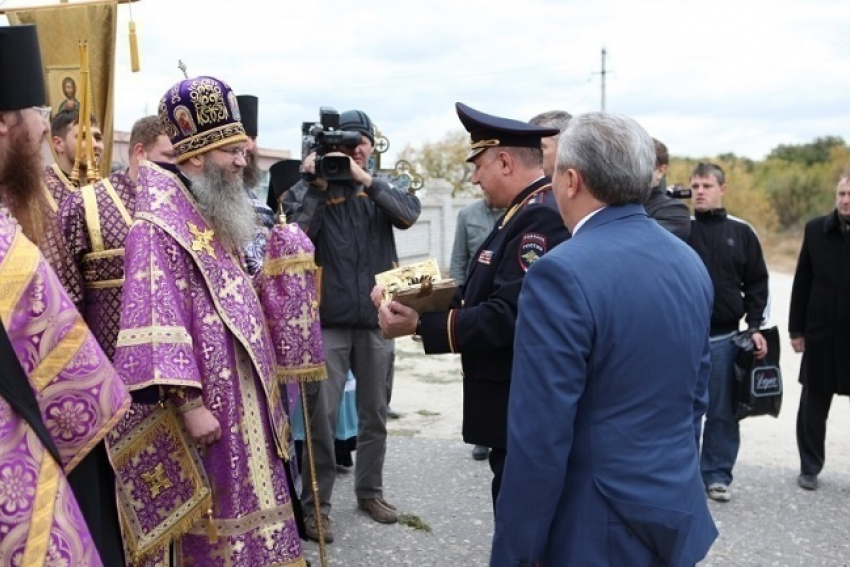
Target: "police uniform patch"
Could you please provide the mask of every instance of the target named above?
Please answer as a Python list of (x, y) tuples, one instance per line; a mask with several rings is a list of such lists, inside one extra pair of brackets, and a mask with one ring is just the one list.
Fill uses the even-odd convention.
[(479, 255), (478, 262), (486, 265), (490, 265), (492, 260), (493, 252), (492, 250), (483, 250)]
[(540, 233), (533, 233), (523, 233), (518, 251), (518, 260), (521, 268), (525, 271), (546, 252), (547, 237)]

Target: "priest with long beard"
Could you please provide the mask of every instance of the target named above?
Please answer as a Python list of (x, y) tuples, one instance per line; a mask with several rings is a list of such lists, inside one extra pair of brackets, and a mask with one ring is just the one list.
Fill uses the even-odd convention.
[(48, 130), (49, 107), (42, 106), (46, 100), (36, 26), (0, 27), (0, 290), (0, 489), (0, 566), (23, 565), (103, 565), (96, 537), (108, 527), (84, 516), (66, 477), (87, 457), (124, 414), (130, 402), (130, 396), (37, 246), (45, 232), (46, 193), (41, 189), (41, 144)]
[[(185, 534), (175, 533), (175, 552), (181, 565), (209, 565), (223, 563), (236, 566), (273, 565), (305, 565), (284, 466), (288, 453), (289, 423), (281, 400), (282, 386), (275, 378), (274, 352), (261, 305), (245, 266), (243, 251), (257, 227), (255, 213), (243, 183), (247, 141), (235, 96), (226, 82), (204, 76), (183, 80), (169, 89), (159, 104), (159, 115), (172, 142), (177, 166), (140, 163), (135, 222), (126, 240), (126, 268), (121, 323), (114, 365), (139, 399), (152, 393), (174, 410), (201, 451), (201, 461), (213, 490), (211, 514), (195, 520)], [(148, 450), (161, 450), (154, 439)], [(153, 506), (152, 502), (137, 502), (137, 507)]]

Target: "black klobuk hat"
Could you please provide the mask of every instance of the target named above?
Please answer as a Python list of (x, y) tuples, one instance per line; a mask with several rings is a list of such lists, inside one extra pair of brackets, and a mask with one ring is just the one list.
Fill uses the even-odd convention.
[(0, 26), (0, 111), (12, 111), (30, 107), (44, 105), (47, 101), (44, 79), (44, 74), (35, 25)]
[(282, 194), (300, 181), (301, 177), (300, 171), (301, 161), (296, 159), (286, 159), (274, 163), (269, 170), (269, 186), (267, 204), (272, 210), (277, 211), (279, 200)]
[(241, 117), (241, 121), (248, 137), (258, 137), (258, 98), (253, 95), (237, 95), (237, 100)]

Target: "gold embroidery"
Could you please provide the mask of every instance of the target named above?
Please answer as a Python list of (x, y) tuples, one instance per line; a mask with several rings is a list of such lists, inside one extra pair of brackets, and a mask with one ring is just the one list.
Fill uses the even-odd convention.
[(31, 381), (36, 390), (40, 391), (56, 377), (70, 362), (81, 348), (90, 335), (87, 327), (82, 317), (78, 316), (69, 332), (63, 336), (61, 340), (51, 351), (33, 370), (30, 374)]
[(500, 140), (496, 139), (483, 139), (485, 140), (480, 140), (476, 142), (472, 142), (470, 148), (474, 150), (474, 149), (494, 147), (500, 145)]
[[(211, 493), (208, 479), (194, 443), (189, 439), (171, 404), (167, 401), (164, 407), (158, 407), (129, 431), (119, 437), (112, 437), (110, 445), (110, 455), (116, 471), (119, 507), (122, 517), (129, 554), (135, 564), (167, 547), (171, 542), (185, 533), (211, 507)], [(184, 489), (191, 486), (191, 494), (184, 496), (167, 495), (154, 501), (137, 495), (134, 490), (135, 482), (135, 471), (141, 461), (139, 456), (147, 453), (156, 439), (164, 439), (177, 448), (165, 457), (185, 476), (175, 481)], [(136, 514), (145, 505), (157, 507), (159, 520), (155, 527), (148, 529)], [(154, 479), (162, 475), (156, 471), (164, 464), (158, 463), (148, 475)], [(141, 473), (142, 479), (146, 481), (145, 473)]]
[(20, 228), (16, 228), (16, 234), (8, 251), (0, 266), (0, 279), (3, 283), (3, 292), (0, 296), (0, 317), (4, 325), (8, 326), (13, 308), (17, 305), (35, 273), (39, 262), (39, 249), (23, 235)]
[(33, 506), (32, 517), (24, 554), (21, 565), (44, 565), (48, 551), (60, 478), (58, 465), (49, 453), (45, 450), (42, 455), (42, 460), (38, 480), (36, 496)]
[(119, 279), (106, 280), (91, 282), (87, 282), (84, 284), (86, 289), (101, 289), (114, 288), (123, 286), (125, 280), (123, 278)]
[[(289, 503), (269, 509), (261, 509), (241, 517), (232, 519), (214, 519), (214, 524), (219, 536), (238, 536), (264, 526), (275, 526), (290, 520), (293, 516), (292, 508)], [(206, 535), (206, 531), (209, 520), (205, 518), (194, 526), (187, 533), (194, 535)]]
[(212, 257), (217, 258), (212, 244), (215, 234), (212, 228), (201, 231), (195, 224), (187, 221), (187, 225), (190, 232), (195, 238), (191, 244), (192, 250), (197, 251), (204, 251)]
[(456, 353), (457, 349), (456, 340), (454, 334), (454, 323), (456, 314), (456, 310), (452, 309), (448, 311), (447, 320), (447, 334), (449, 350), (452, 353)]
[(41, 186), (51, 212), (58, 212), (58, 205), (48, 187), (45, 183), (42, 183)]
[(287, 383), (294, 383), (320, 381), (327, 379), (327, 371), (325, 363), (320, 365), (307, 366), (298, 368), (286, 368), (279, 366), (276, 369), (276, 378), (278, 382)]
[(94, 186), (92, 185), (86, 185), (80, 189), (83, 201), (85, 217), (92, 251), (96, 253), (101, 252), (104, 248), (100, 218)]
[[(268, 458), (268, 452), (264, 449), (268, 442), (264, 434), (263, 421), (269, 419), (272, 431), (275, 426), (269, 416), (261, 414), (261, 405), (258, 396), (259, 392), (255, 384), (252, 367), (245, 350), (238, 341), (232, 340), (237, 360), (238, 385), (243, 402), (243, 424), (241, 428), (244, 446), (256, 448), (251, 458), (247, 459), (251, 483), (257, 493), (258, 505), (261, 510), (269, 510), (275, 506), (276, 500), (273, 490), (274, 485), (271, 472), (272, 466)], [(274, 431), (273, 435), (277, 443), (282, 444), (277, 438), (279, 432)], [(271, 399), (269, 401), (269, 413), (271, 413)]]
[(502, 222), (498, 228), (501, 230), (509, 221), (528, 201), (537, 196), (540, 192), (551, 189), (551, 184), (546, 184), (532, 192), (519, 203), (512, 206), (505, 215)]
[(109, 258), (124, 255), (124, 248), (117, 248), (115, 249), (111, 249), (85, 254), (81, 257), (83, 261), (89, 261)]
[(262, 269), (265, 276), (275, 277), (284, 273), (291, 274), (298, 271), (303, 271), (314, 270), (316, 267), (313, 254), (302, 254), (294, 256), (282, 258), (277, 258), (265, 262)]
[(184, 344), (192, 346), (193, 342), (192, 338), (184, 327), (170, 326), (152, 326), (132, 329), (126, 329), (119, 331), (116, 346), (121, 347), (132, 346), (136, 346), (153, 343), (176, 344)]
[(241, 123), (237, 122), (228, 124), (203, 132), (179, 142), (174, 145), (174, 151), (177, 163), (182, 163), (194, 156), (202, 154), (223, 146), (237, 142), (247, 141), (248, 138)]
[(152, 498), (156, 498), (163, 490), (173, 487), (172, 483), (166, 474), (162, 463), (158, 463), (155, 467), (152, 472), (146, 473), (141, 473), (141, 478), (148, 486)]

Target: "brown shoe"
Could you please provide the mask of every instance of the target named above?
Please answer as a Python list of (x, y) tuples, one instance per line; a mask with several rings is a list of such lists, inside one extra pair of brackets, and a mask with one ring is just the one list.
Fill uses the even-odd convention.
[(396, 523), (398, 520), (398, 514), (395, 507), (382, 498), (368, 499), (362, 499), (358, 498), (358, 508), (369, 513), (370, 517), (377, 522), (388, 524)]
[[(318, 542), (319, 538), (318, 528), (315, 516), (314, 514), (309, 514), (304, 519), (306, 536), (310, 540)], [(331, 521), (327, 514), (321, 514), (322, 522), (322, 530), (325, 543), (333, 543), (334, 538)]]

